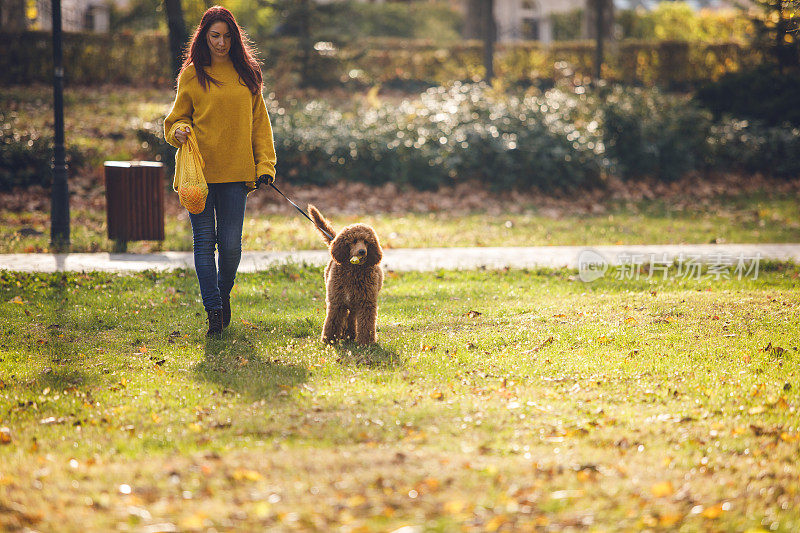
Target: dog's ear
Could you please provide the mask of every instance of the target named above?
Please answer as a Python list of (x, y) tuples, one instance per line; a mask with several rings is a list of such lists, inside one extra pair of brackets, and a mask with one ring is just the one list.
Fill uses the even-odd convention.
[(382, 251), (377, 234), (370, 228), (369, 232), (366, 239), (367, 249), (368, 250), (365, 262), (368, 265), (373, 266), (379, 264), (382, 259)]
[(345, 235), (346, 232), (339, 233), (330, 244), (330, 251), (331, 255), (336, 262), (342, 264), (349, 264), (350, 245), (346, 236)]

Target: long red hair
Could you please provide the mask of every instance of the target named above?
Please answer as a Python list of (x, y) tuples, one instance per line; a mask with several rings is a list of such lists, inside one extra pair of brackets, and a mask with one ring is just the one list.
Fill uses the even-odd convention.
[(181, 71), (185, 70), (190, 64), (194, 64), (200, 86), (205, 90), (210, 82), (219, 86), (219, 82), (207, 73), (205, 67), (211, 66), (211, 55), (207, 41), (207, 34), (211, 25), (220, 21), (227, 24), (231, 32), (231, 44), (229, 52), (229, 56), (241, 80), (253, 94), (259, 93), (262, 88), (263, 79), (261, 69), (255, 57), (255, 51), (250, 45), (246, 34), (236, 21), (232, 13), (226, 8), (219, 6), (215, 6), (206, 10), (190, 41)]

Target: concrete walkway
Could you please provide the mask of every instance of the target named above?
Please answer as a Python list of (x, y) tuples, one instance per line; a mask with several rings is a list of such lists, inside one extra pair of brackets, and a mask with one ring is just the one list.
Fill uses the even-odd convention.
[[(574, 246), (457, 248), (384, 249), (384, 268), (391, 271), (414, 271), (518, 268), (561, 267), (595, 270), (617, 265), (638, 264), (646, 265), (671, 263), (676, 260), (707, 265), (727, 265), (732, 268), (739, 263), (769, 260), (800, 262), (800, 244), (704, 244), (690, 245)], [(162, 252), (150, 254), (75, 253), (71, 254), (14, 254), (0, 255), (0, 270), (35, 272), (80, 271), (119, 271), (166, 270), (178, 268), (193, 268), (192, 252)], [(327, 250), (291, 252), (244, 252), (240, 266), (240, 272), (253, 272), (288, 263), (315, 265), (324, 265), (328, 260)]]

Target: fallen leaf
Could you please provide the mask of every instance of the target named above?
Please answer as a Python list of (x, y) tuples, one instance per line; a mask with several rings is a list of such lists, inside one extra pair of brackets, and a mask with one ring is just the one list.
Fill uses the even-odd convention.
[(475, 318), (481, 315), (482, 315), (482, 313), (477, 311), (471, 310), (469, 312), (464, 315), (470, 318)]
[(499, 515), (494, 517), (487, 523), (485, 527), (485, 531), (493, 532), (499, 530), (502, 526), (508, 522), (508, 518), (504, 515)]
[(259, 472), (253, 470), (243, 469), (238, 469), (233, 472), (231, 477), (237, 481), (258, 481), (264, 478), (262, 476)]
[(12, 441), (11, 432), (9, 428), (7, 427), (4, 427), (0, 428), (0, 444), (10, 444)]
[(715, 519), (719, 517), (723, 512), (723, 504), (718, 504), (711, 507), (704, 509), (701, 514), (704, 518)]
[(366, 497), (362, 495), (359, 494), (348, 497), (345, 504), (349, 507), (358, 507), (364, 505), (367, 501)]
[(659, 525), (663, 527), (669, 527), (673, 526), (683, 519), (683, 515), (676, 513), (667, 513), (660, 516), (659, 519)]
[(668, 481), (664, 481), (655, 484), (651, 486), (651, 492), (654, 496), (658, 498), (670, 496), (675, 493), (672, 483)]
[(466, 505), (462, 501), (456, 500), (446, 502), (443, 506), (443, 509), (446, 514), (458, 514), (465, 509)]
[(186, 517), (185, 517), (179, 522), (179, 526), (181, 530), (198, 530), (204, 527), (207, 516), (204, 512), (199, 512)]

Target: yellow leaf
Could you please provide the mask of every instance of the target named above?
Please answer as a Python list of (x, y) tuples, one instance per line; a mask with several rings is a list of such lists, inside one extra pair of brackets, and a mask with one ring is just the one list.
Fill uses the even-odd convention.
[(779, 438), (785, 442), (794, 442), (800, 440), (800, 435), (798, 434), (791, 434), (786, 432), (782, 432)]
[(257, 518), (261, 519), (265, 518), (269, 516), (271, 507), (269, 503), (264, 501), (260, 501), (253, 505), (253, 513)]
[(23, 305), (27, 303), (19, 296), (16, 296), (10, 300), (9, 299), (9, 303), (17, 304), (19, 305)]
[(431, 491), (436, 491), (440, 487), (440, 483), (438, 479), (434, 478), (426, 478), (423, 482), (426, 487)]
[(715, 519), (719, 517), (723, 512), (723, 507), (721, 503), (716, 505), (705, 509), (701, 514), (704, 518)]
[(452, 500), (454, 501), (449, 501), (444, 504), (443, 509), (446, 514), (457, 514), (464, 510), (465, 506), (464, 502), (457, 500)]
[(233, 472), (232, 477), (234, 480), (241, 481), (258, 481), (264, 479), (259, 472), (251, 470), (245, 469), (238, 469)]
[(350, 497), (346, 500), (346, 505), (349, 507), (358, 507), (366, 503), (366, 498), (362, 495), (354, 495)]
[(669, 527), (673, 526), (682, 520), (683, 516), (678, 513), (667, 513), (660, 516), (659, 519), (659, 525), (663, 527)]
[(655, 484), (651, 486), (651, 492), (656, 498), (671, 496), (675, 492), (672, 484), (668, 481), (664, 481)]
[(508, 521), (507, 517), (504, 515), (499, 515), (494, 517), (487, 523), (485, 527), (485, 531), (494, 532), (496, 531)]
[(430, 395), (431, 398), (437, 400), (442, 400), (443, 398), (443, 393), (437, 389), (433, 391)]
[(203, 529), (207, 515), (202, 512), (198, 512), (198, 513), (185, 517), (180, 521), (179, 525), (180, 529), (185, 530), (192, 530)]

